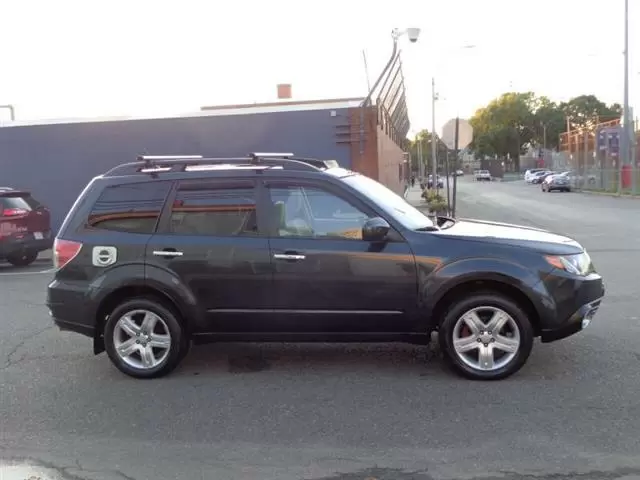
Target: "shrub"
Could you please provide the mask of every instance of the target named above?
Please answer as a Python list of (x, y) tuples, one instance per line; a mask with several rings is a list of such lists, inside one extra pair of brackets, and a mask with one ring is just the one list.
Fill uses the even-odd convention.
[(448, 209), (447, 201), (445, 197), (444, 197), (433, 189), (425, 189), (422, 194), (422, 196), (425, 200), (431, 213), (438, 214), (446, 213)]

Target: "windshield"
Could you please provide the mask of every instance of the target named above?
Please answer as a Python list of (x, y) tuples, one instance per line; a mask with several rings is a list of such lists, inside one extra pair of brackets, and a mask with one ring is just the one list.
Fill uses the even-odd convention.
[(421, 211), (409, 204), (406, 200), (378, 182), (366, 176), (357, 174), (342, 178), (343, 181), (369, 198), (374, 199), (375, 203), (389, 215), (401, 224), (406, 228), (412, 230), (433, 226), (433, 222)]

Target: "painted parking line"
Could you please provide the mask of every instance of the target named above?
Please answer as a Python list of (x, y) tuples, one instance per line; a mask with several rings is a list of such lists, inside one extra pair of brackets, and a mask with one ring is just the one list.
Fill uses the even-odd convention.
[(20, 271), (4, 272), (0, 272), (0, 276), (9, 276), (32, 275), (39, 275), (43, 274), (52, 273), (55, 271), (55, 267), (51, 267), (51, 268), (45, 270), (33, 271)]

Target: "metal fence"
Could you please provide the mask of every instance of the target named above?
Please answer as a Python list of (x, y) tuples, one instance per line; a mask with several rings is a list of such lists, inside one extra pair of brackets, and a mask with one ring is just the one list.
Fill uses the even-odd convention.
[(572, 180), (573, 187), (577, 190), (591, 191), (598, 192), (616, 194), (616, 193), (636, 195), (640, 193), (640, 169), (633, 169), (627, 174), (621, 171), (617, 168), (587, 168), (589, 169), (577, 170)]

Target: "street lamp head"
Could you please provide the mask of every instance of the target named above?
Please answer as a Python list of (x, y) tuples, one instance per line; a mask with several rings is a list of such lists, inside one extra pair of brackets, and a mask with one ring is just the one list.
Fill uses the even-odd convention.
[(411, 43), (415, 43), (418, 40), (421, 30), (420, 28), (408, 28), (406, 31), (409, 39)]
[(401, 36), (406, 34), (409, 39), (411, 43), (416, 43), (420, 34), (421, 30), (420, 28), (409, 28), (402, 30), (395, 28), (392, 32), (392, 36), (395, 41)]

